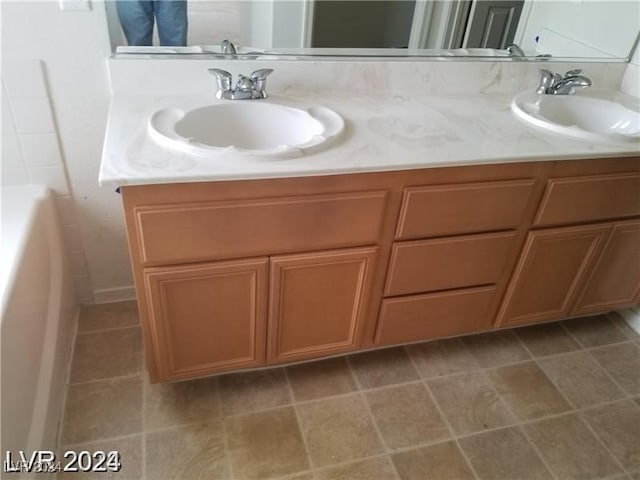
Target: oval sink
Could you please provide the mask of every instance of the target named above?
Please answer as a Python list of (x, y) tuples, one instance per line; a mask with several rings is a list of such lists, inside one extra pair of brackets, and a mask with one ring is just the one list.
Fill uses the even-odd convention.
[(338, 114), (324, 107), (314, 107), (303, 109), (257, 100), (242, 101), (241, 100), (204, 106), (186, 110), (178, 108), (168, 108), (155, 112), (150, 118), (148, 131), (151, 137), (161, 145), (181, 152), (204, 156), (213, 156), (223, 153), (233, 153), (264, 156), (296, 156), (328, 146), (344, 130), (344, 121)]
[(640, 113), (630, 109), (617, 102), (600, 98), (577, 95), (547, 95), (525, 92), (515, 97), (511, 104), (511, 109), (516, 116), (533, 125), (556, 133), (576, 138), (595, 141), (616, 142), (640, 142)]

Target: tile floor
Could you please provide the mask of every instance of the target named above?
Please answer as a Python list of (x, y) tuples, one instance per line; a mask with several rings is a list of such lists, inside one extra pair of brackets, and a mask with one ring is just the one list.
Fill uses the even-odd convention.
[[(120, 450), (124, 469), (118, 474), (96, 474), (96, 478), (165, 479), (413, 480), (440, 479), (640, 479), (640, 337), (615, 314), (388, 349), (283, 368), (228, 375), (173, 384), (151, 385), (144, 374), (140, 328), (134, 302), (86, 307), (82, 310), (71, 372), (61, 445), (63, 450)], [(81, 474), (63, 474), (59, 478), (88, 478)]]

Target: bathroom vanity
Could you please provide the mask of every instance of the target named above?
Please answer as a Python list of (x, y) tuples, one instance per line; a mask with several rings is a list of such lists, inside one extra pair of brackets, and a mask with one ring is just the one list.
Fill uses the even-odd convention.
[[(634, 305), (640, 301), (640, 150), (636, 141), (618, 145), (573, 139), (536, 131), (513, 116), (509, 105), (516, 94), (534, 88), (538, 78), (527, 64), (464, 64), (465, 77), (486, 80), (456, 88), (461, 64), (419, 62), (337, 63), (279, 61), (269, 79), (270, 99), (253, 101), (286, 105), (313, 112), (328, 108), (343, 118), (345, 127), (329, 147), (284, 158), (241, 154), (231, 149), (209, 156), (176, 150), (149, 137), (158, 112), (169, 113), (168, 118), (230, 100), (217, 100), (209, 67), (246, 72), (275, 67), (271, 62), (182, 60), (177, 70), (172, 60), (150, 61), (129, 59), (110, 64), (114, 92), (100, 173), (101, 184), (121, 188), (133, 272), (143, 330), (147, 363), (152, 382), (176, 381), (206, 375), (292, 363), (370, 349), (605, 312)], [(596, 85), (615, 89), (614, 66), (589, 64), (589, 75)], [(375, 95), (359, 91), (363, 83), (376, 91)], [(575, 67), (563, 64), (555, 69), (565, 71)]]
[(147, 349), (147, 360), (152, 381), (172, 381), (233, 370), (288, 363), (367, 349), (597, 313), (636, 305), (640, 299), (640, 157), (528, 162), (295, 178), (125, 186), (122, 190), (131, 255)]

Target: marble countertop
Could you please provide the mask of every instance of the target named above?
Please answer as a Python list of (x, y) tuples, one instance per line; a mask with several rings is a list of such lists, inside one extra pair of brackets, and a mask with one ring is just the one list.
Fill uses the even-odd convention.
[(99, 177), (100, 185), (107, 186), (256, 179), (387, 171), (452, 166), (514, 162), (640, 155), (640, 144), (596, 144), (539, 131), (517, 119), (510, 111), (511, 95), (486, 94), (434, 96), (425, 94), (365, 95), (289, 93), (284, 96), (273, 96), (264, 101), (302, 107), (323, 106), (334, 110), (344, 118), (346, 126), (341, 139), (325, 150), (295, 158), (261, 158), (244, 155), (222, 154), (214, 158), (203, 158), (164, 149), (155, 143), (147, 134), (147, 124), (150, 116), (157, 110), (173, 106), (188, 108), (220, 102), (212, 95), (168, 97), (115, 95), (111, 105)]

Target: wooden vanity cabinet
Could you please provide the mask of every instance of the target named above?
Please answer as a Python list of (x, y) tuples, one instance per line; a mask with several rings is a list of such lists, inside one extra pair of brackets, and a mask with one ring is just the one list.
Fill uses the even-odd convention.
[[(451, 336), (491, 329), (495, 312), (523, 239), (525, 222), (533, 213), (540, 194), (535, 177), (490, 181), (413, 186), (405, 189), (388, 270), (385, 289), (375, 336), (375, 345), (388, 345)], [(522, 175), (534, 175), (534, 171), (522, 171)]]
[(391, 230), (393, 210), (388, 210), (388, 191), (371, 187), (365, 182), (350, 191), (332, 182), (324, 182), (325, 188), (300, 188), (296, 180), (260, 182), (237, 182), (228, 190), (231, 183), (139, 186), (123, 188), (128, 234), (145, 341), (147, 361), (152, 382), (172, 381), (233, 370), (252, 368), (358, 350), (373, 325), (367, 325), (378, 307), (373, 288), (382, 282), (384, 270), (377, 270), (382, 232)]
[[(511, 326), (603, 312), (636, 305), (640, 299), (640, 220), (620, 220), (626, 217), (640, 217), (640, 175), (637, 163), (630, 166), (637, 171), (606, 173), (606, 164), (602, 162), (600, 168), (605, 171), (590, 175), (555, 178), (551, 171), (541, 203), (502, 304), (497, 321), (498, 326)], [(569, 224), (564, 227), (549, 227), (557, 224)]]
[(515, 163), (317, 177), (179, 184), (128, 186), (122, 188), (130, 251), (151, 382), (165, 382), (235, 370), (276, 365), (356, 351), (584, 315), (635, 305), (640, 301), (640, 157), (576, 161)]

